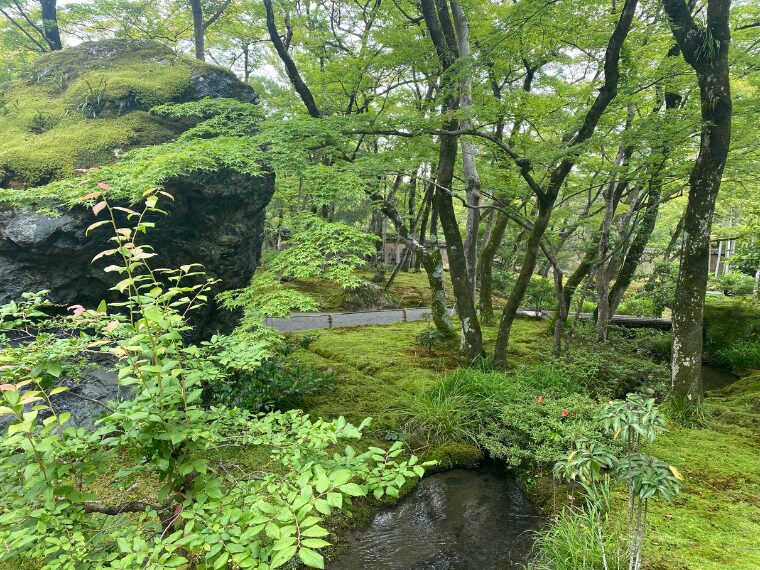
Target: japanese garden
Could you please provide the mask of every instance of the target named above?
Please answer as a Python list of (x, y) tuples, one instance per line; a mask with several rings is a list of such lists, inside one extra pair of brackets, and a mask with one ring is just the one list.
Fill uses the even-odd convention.
[(760, 3), (742, 0), (0, 0), (0, 539), (0, 570), (178, 569), (487, 570), (751, 570), (760, 568)]

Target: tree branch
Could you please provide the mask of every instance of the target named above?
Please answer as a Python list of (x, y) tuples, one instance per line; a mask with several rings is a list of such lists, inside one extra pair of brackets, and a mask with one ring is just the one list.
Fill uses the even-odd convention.
[(271, 0), (263, 0), (266, 11), (266, 18), (267, 28), (275, 50), (285, 67), (287, 75), (296, 91), (304, 103), (310, 116), (314, 118), (321, 118), (321, 114), (318, 107), (310, 90), (301, 77), (295, 63), (291, 57), (283, 43), (277, 30), (274, 13)]

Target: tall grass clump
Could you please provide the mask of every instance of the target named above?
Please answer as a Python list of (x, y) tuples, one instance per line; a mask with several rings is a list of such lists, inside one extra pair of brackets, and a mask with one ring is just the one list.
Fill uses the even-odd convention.
[(729, 368), (738, 369), (760, 369), (760, 339), (740, 339), (725, 347), (718, 350), (716, 354), (716, 360), (719, 365)]
[[(624, 545), (615, 538), (619, 533), (610, 532), (608, 520), (601, 522), (597, 514), (583, 509), (579, 509), (574, 512), (563, 510), (547, 530), (536, 532), (532, 561), (528, 567), (532, 570), (605, 570), (605, 561), (608, 568), (621, 568), (628, 564), (623, 558), (625, 552)], [(603, 550), (599, 539), (601, 535), (605, 544)]]
[(479, 435), (490, 418), (499, 414), (505, 395), (515, 390), (507, 376), (499, 373), (485, 373), (470, 369), (460, 369), (445, 377), (428, 390), (410, 397), (396, 410), (403, 429), (411, 435), (420, 438), (429, 444), (439, 444), (451, 442), (469, 442), (477, 444)]

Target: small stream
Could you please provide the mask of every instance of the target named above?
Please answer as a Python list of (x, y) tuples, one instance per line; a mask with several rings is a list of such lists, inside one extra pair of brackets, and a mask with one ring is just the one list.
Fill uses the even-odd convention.
[(369, 528), (349, 534), (347, 551), (327, 566), (329, 570), (505, 570), (521, 568), (527, 562), (533, 540), (530, 531), (540, 528), (542, 519), (527, 494), (502, 465), (488, 465), (476, 470), (455, 469), (424, 478), (413, 492), (392, 507), (376, 512)]

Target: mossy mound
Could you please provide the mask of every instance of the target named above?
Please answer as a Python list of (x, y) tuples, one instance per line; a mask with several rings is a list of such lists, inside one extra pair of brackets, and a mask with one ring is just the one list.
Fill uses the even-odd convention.
[(38, 59), (28, 77), (0, 84), (0, 187), (22, 188), (36, 186), (74, 175), (76, 169), (85, 169), (113, 162), (123, 152), (131, 148), (156, 144), (172, 139), (188, 125), (151, 115), (148, 111), (158, 104), (198, 100), (204, 97), (228, 97), (250, 102), (258, 101), (255, 91), (226, 70), (177, 54), (160, 43), (144, 40), (106, 40), (98, 42), (86, 42), (76, 47), (46, 55)]

